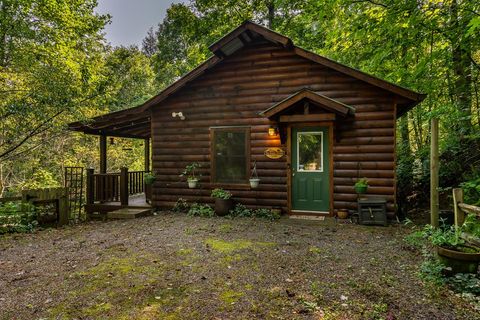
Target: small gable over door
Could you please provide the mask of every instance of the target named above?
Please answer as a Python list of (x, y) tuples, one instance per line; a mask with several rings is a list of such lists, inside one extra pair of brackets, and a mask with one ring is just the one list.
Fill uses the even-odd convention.
[(308, 89), (303, 89), (298, 92), (275, 104), (269, 108), (261, 112), (260, 115), (278, 122), (306, 122), (329, 121), (334, 121), (339, 117), (344, 118), (355, 112), (355, 109), (338, 101), (317, 93)]

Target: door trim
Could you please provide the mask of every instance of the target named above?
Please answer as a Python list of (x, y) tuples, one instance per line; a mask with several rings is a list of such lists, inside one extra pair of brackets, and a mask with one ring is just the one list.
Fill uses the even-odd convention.
[(316, 126), (327, 127), (329, 135), (328, 141), (329, 145), (328, 147), (329, 157), (329, 212), (327, 213), (323, 211), (318, 211), (317, 214), (324, 216), (333, 216), (334, 205), (333, 200), (334, 200), (333, 193), (334, 189), (333, 178), (333, 170), (334, 166), (333, 161), (333, 155), (334, 129), (333, 131), (334, 123), (332, 122), (322, 122), (311, 123), (311, 122), (288, 124), (287, 129), (287, 206), (288, 214), (291, 215), (299, 214), (300, 210), (292, 210), (292, 141), (292, 128), (309, 127)]

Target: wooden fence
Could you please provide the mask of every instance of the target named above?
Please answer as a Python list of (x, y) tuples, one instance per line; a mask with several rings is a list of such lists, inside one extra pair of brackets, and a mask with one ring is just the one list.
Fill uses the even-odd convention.
[(480, 218), (480, 207), (475, 206), (463, 203), (463, 190), (460, 188), (454, 188), (453, 191), (454, 213), (454, 218), (455, 226), (458, 227), (464, 223), (466, 214), (473, 214)]

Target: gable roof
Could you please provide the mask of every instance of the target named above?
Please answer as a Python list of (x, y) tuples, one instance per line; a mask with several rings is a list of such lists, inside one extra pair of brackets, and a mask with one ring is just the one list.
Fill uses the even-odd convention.
[(275, 104), (269, 108), (259, 113), (261, 115), (265, 117), (272, 118), (277, 116), (291, 107), (296, 103), (304, 99), (307, 99), (316, 104), (320, 105), (327, 110), (340, 115), (344, 117), (355, 112), (354, 108), (338, 101), (327, 97), (323, 95), (310, 90), (305, 88), (279, 102)]
[[(188, 83), (196, 79), (207, 71), (221, 62), (228, 56), (241, 49), (256, 39), (262, 38), (276, 44), (292, 50), (299, 56), (337, 71), (387, 91), (401, 98), (402, 101), (397, 109), (397, 116), (400, 116), (425, 99), (426, 95), (418, 93), (350, 67), (296, 46), (291, 39), (256, 23), (247, 20), (238, 27), (213, 44), (208, 48), (215, 54), (178, 80), (141, 105), (135, 107), (93, 118), (88, 124), (77, 122), (69, 124), (69, 129), (92, 134), (101, 134), (118, 135), (135, 137), (140, 134), (142, 138), (150, 135), (146, 132), (128, 131), (131, 117), (146, 119), (149, 117), (148, 110), (153, 106), (158, 104), (182, 88)], [(123, 128), (124, 133), (118, 133), (116, 128)], [(103, 127), (96, 126), (97, 122), (103, 122)], [(105, 127), (105, 122), (110, 122), (109, 126)]]

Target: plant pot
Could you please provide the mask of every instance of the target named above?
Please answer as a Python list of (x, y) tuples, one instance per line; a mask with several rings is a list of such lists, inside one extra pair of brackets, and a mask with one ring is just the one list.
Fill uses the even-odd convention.
[(215, 213), (219, 216), (224, 216), (229, 214), (229, 211), (233, 209), (234, 208), (234, 204), (233, 199), (224, 199), (216, 198), (215, 201)]
[(249, 178), (251, 188), (257, 188), (259, 184), (260, 180), (259, 178), (251, 178), (250, 180)]
[(192, 188), (196, 188), (198, 183), (198, 179), (190, 179), (189, 178), (188, 183), (189, 188), (194, 189)]
[(347, 219), (349, 215), (348, 212), (349, 211), (343, 210), (339, 210), (337, 213), (338, 218), (341, 219)]
[(367, 192), (368, 186), (355, 186), (355, 190), (357, 194), (365, 194)]
[(476, 273), (478, 269), (478, 265), (480, 261), (480, 248), (475, 247), (467, 245), (463, 245), (462, 247), (467, 248), (471, 250), (476, 250), (476, 252), (469, 253), (451, 249), (440, 246), (436, 247), (438, 256), (442, 263), (446, 266), (451, 268), (453, 273)]
[(145, 184), (144, 189), (145, 196), (146, 200), (147, 203), (151, 203), (152, 195), (152, 188), (153, 190), (152, 184)]

